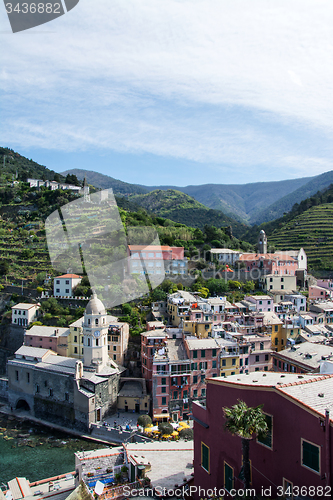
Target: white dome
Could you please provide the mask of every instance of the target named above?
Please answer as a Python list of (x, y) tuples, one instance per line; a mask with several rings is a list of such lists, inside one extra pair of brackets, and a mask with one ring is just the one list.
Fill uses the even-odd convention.
[(94, 293), (92, 297), (88, 303), (85, 310), (85, 314), (92, 315), (105, 315), (106, 313), (105, 308), (101, 300), (96, 297), (98, 296)]

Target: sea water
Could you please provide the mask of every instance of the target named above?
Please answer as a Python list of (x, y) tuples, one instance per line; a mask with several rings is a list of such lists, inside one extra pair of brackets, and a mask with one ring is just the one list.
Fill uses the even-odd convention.
[(31, 482), (55, 476), (69, 472), (74, 471), (75, 467), (75, 462), (74, 453), (77, 451), (105, 448), (105, 445), (88, 440), (76, 439), (71, 436), (31, 422), (18, 420), (13, 417), (0, 416), (0, 485), (16, 477), (25, 477)]

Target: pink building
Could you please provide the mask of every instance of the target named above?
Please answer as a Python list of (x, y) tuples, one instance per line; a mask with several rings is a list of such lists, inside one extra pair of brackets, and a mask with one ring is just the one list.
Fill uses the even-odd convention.
[(309, 286), (309, 300), (324, 300), (332, 298), (333, 294), (333, 289), (327, 288), (329, 287), (324, 287), (316, 285), (311, 285), (313, 286)]
[(244, 262), (247, 272), (256, 269), (262, 271), (266, 271), (267, 274), (286, 275), (295, 275), (296, 271), (298, 268), (298, 260), (291, 256), (286, 253), (262, 254), (252, 254), (248, 253), (240, 255), (239, 262)]
[(257, 313), (258, 312), (269, 312), (274, 311), (274, 301), (272, 297), (267, 295), (252, 295), (254, 296), (249, 296), (245, 297), (245, 300), (254, 304), (255, 304)]
[(27, 330), (24, 336), (24, 344), (27, 346), (53, 350), (55, 352), (62, 356), (67, 356), (68, 338), (71, 329), (67, 328), (52, 327), (35, 325), (29, 330)]
[[(283, 498), (320, 498), (325, 491), (331, 494), (333, 463), (332, 417), (327, 409), (330, 405), (330, 395), (333, 390), (333, 376), (282, 374), (265, 372), (242, 375), (235, 375), (224, 378), (208, 379), (207, 384), (207, 392), (206, 405), (193, 404), (194, 433), (194, 484), (197, 488), (194, 499), (213, 497), (234, 498), (244, 486), (242, 479), (242, 450), (240, 437), (231, 434), (224, 428), (225, 420), (223, 408), (235, 405), (241, 399), (250, 407), (262, 405), (269, 431), (266, 436), (254, 436), (250, 443), (251, 493), (248, 497)], [(215, 487), (217, 493), (210, 493)]]

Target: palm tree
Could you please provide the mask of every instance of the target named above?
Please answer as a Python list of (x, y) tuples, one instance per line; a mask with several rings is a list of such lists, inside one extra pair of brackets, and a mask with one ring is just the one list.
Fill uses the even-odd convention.
[(232, 434), (241, 437), (242, 444), (243, 462), (244, 484), (245, 489), (249, 488), (250, 484), (250, 469), (249, 450), (250, 440), (252, 439), (254, 434), (266, 435), (268, 431), (268, 428), (265, 415), (262, 411), (263, 404), (256, 407), (248, 407), (244, 401), (238, 400), (238, 404), (236, 404), (230, 408), (223, 408), (225, 419), (226, 417), (225, 429), (229, 431)]

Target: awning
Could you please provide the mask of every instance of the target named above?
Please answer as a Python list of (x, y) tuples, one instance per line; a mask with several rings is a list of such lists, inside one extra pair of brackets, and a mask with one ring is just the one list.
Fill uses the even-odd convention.
[(169, 418), (170, 418), (170, 414), (168, 413), (164, 413), (160, 414), (157, 414), (153, 415), (153, 419)]

